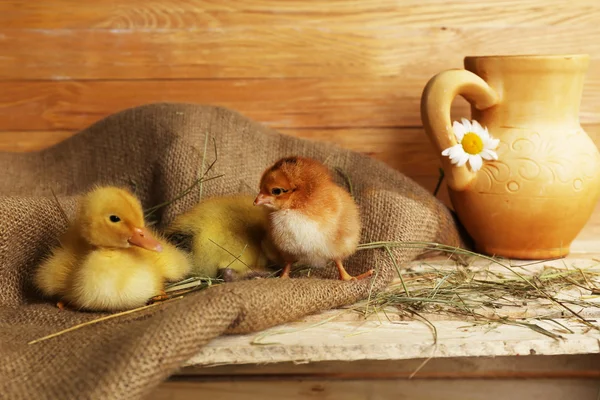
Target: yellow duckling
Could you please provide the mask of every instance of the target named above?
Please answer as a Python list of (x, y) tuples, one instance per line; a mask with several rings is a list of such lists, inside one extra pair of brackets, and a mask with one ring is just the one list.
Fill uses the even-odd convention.
[(267, 268), (271, 263), (272, 257), (266, 257), (271, 254), (271, 247), (267, 239), (267, 225), (270, 212), (264, 208), (253, 207), (254, 196), (242, 195), (231, 195), (211, 198), (202, 201), (185, 213), (177, 216), (173, 222), (166, 230), (167, 237), (181, 248), (191, 251), (193, 262), (193, 274), (212, 278), (221, 276), (227, 281), (250, 276), (265, 276), (271, 273)]
[(72, 308), (100, 311), (113, 311), (133, 308), (144, 305), (151, 298), (162, 293), (165, 280), (180, 280), (190, 272), (190, 261), (187, 255), (162, 239), (145, 226), (142, 207), (138, 199), (126, 190), (111, 186), (95, 188), (80, 198), (76, 218), (61, 239), (61, 243), (41, 265), (35, 274), (34, 282), (44, 295), (59, 297)]

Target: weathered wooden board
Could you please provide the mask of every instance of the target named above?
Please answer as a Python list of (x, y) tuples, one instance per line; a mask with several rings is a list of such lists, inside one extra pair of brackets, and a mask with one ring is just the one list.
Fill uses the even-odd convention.
[(369, 1), (353, 0), (304, 2), (298, 1), (250, 0), (224, 5), (212, 0), (184, 1), (176, 3), (131, 1), (96, 4), (62, 0), (34, 2), (10, 1), (0, 3), (0, 46), (3, 52), (0, 79), (104, 79), (313, 77), (350, 76), (401, 76), (408, 80), (422, 79), (441, 69), (460, 66), (462, 58), (466, 54), (562, 53), (585, 52), (600, 60), (600, 43), (589, 38), (600, 35), (600, 4), (590, 0), (567, 3), (556, 1), (499, 1), (484, 4), (468, 0), (448, 4), (438, 0), (429, 2), (390, 0)]
[(495, 379), (485, 380), (461, 379), (417, 380), (372, 380), (356, 378), (346, 380), (288, 378), (243, 380), (238, 377), (231, 377), (225, 380), (182, 381), (166, 382), (148, 397), (148, 400), (188, 400), (209, 397), (213, 400), (296, 400), (319, 399), (370, 400), (396, 399), (401, 400), (430, 400), (434, 399), (455, 400), (503, 400), (508, 397), (516, 399), (572, 400), (597, 400), (599, 386), (597, 380), (587, 379), (524, 379), (520, 378), (501, 380)]
[[(352, 128), (421, 127), (420, 98), (426, 80), (407, 80), (401, 77), (358, 79), (341, 77), (328, 79), (258, 79), (229, 80), (85, 81), (63, 81), (59, 82), (41, 81), (15, 82), (0, 81), (0, 131), (41, 130), (79, 130), (110, 114), (126, 108), (153, 102), (186, 102), (218, 105), (231, 108), (257, 121), (275, 128), (297, 129), (302, 128)], [(587, 82), (585, 95), (581, 107), (581, 123), (586, 124), (600, 124), (600, 68), (598, 79)], [(470, 116), (470, 111), (465, 100), (456, 101), (455, 116)]]
[(346, 379), (352, 376), (368, 379), (405, 379), (409, 378), (424, 379), (445, 379), (454, 378), (477, 379), (505, 378), (571, 378), (600, 377), (600, 371), (597, 367), (600, 360), (600, 353), (585, 355), (560, 355), (548, 356), (531, 354), (518, 357), (496, 357), (420, 358), (404, 360), (356, 360), (352, 362), (339, 362), (297, 363), (289, 362), (278, 363), (196, 366), (185, 367), (177, 373), (178, 377), (194, 377), (214, 379), (235, 375), (241, 378), (272, 377), (282, 378), (291, 377)]
[[(529, 298), (523, 307), (473, 308), (474, 311), (489, 318), (506, 318), (533, 323), (563, 338), (552, 338), (530, 328), (495, 322), (487, 323), (480, 318), (475, 322), (463, 316), (450, 315), (446, 313), (422, 311), (421, 316), (431, 322), (427, 323), (417, 318), (405, 318), (401, 312), (388, 308), (386, 312), (371, 313), (365, 318), (361, 303), (339, 310), (334, 310), (306, 317), (299, 321), (272, 328), (258, 333), (220, 337), (204, 347), (186, 365), (253, 364), (277, 362), (300, 362), (374, 360), (398, 360), (433, 357), (437, 358), (529, 355), (586, 354), (599, 352), (600, 331), (590, 329), (575, 318), (571, 318), (562, 306), (546, 300), (541, 294), (539, 299)], [(519, 279), (515, 272), (531, 280), (531, 274), (548, 267), (570, 270), (578, 268), (599, 273), (600, 260), (573, 257), (565, 260), (549, 261), (537, 264), (512, 262), (514, 272), (485, 260), (476, 260), (469, 265), (473, 271), (481, 271), (476, 279)], [(573, 286), (552, 295), (560, 301), (585, 300), (587, 306), (568, 305), (584, 318), (595, 321), (600, 317), (600, 295), (591, 296), (589, 290)], [(408, 266), (415, 270), (452, 272), (456, 268), (455, 263), (441, 259), (410, 262)], [(416, 291), (419, 287), (410, 273), (405, 272), (405, 284), (409, 291)], [(471, 304), (477, 297), (475, 292), (462, 292), (462, 301)], [(507, 289), (497, 289), (505, 291), (503, 298), (510, 302), (513, 298)], [(599, 285), (600, 281), (590, 275), (588, 285)], [(436, 343), (430, 323), (435, 326), (437, 335)], [(502, 278), (491, 275), (488, 271), (504, 274)], [(442, 283), (434, 280), (431, 287)], [(397, 291), (402, 285), (396, 284)]]
[(59, 0), (32, 2), (20, 0), (3, 0), (0, 4), (0, 25), (6, 28), (61, 29), (79, 29), (83, 28), (106, 29), (187, 29), (213, 27), (280, 26), (299, 25), (331, 28), (331, 24), (365, 26), (371, 27), (409, 25), (426, 27), (436, 24), (447, 26), (521, 26), (532, 27), (576, 24), (583, 26), (595, 24), (599, 7), (595, 0), (580, 0), (567, 3), (560, 0), (499, 0), (486, 4), (472, 0), (459, 0), (449, 3), (442, 0), (380, 0), (374, 1), (352, 0), (320, 0), (308, 2), (301, 0), (243, 0), (227, 3), (216, 0), (185, 0), (175, 3), (170, 2), (133, 0), (107, 0), (100, 2), (74, 2), (70, 0)]
[[(344, 148), (371, 156), (384, 162), (388, 165), (420, 181), (433, 189), (438, 179), (439, 158), (422, 128), (329, 128), (274, 128), (284, 134), (311, 140), (331, 143)], [(75, 134), (76, 131), (65, 130), (47, 131), (26, 131), (0, 131), (0, 151), (21, 152), (37, 151), (51, 146)], [(583, 126), (587, 133), (595, 140), (600, 140), (600, 124)]]
[[(407, 321), (400, 323), (387, 322), (382, 315), (382, 322), (358, 320), (354, 321), (318, 323), (314, 322), (294, 323), (251, 335), (224, 337), (216, 339), (200, 350), (186, 365), (255, 364), (285, 362), (351, 361), (356, 360), (396, 360), (426, 358), (501, 356), (520, 356), (534, 354), (544, 355), (597, 353), (600, 334), (592, 332), (583, 333), (583, 326), (561, 319), (555, 320), (576, 331), (563, 341), (555, 341), (525, 328), (506, 325), (493, 326), (475, 325), (466, 321), (434, 321), (438, 334), (438, 344), (434, 345), (430, 327), (421, 322)], [(325, 322), (333, 313), (325, 313), (319, 318)], [(553, 328), (551, 323), (540, 322), (541, 327)], [(274, 335), (257, 341), (255, 340), (270, 333)]]
[[(276, 129), (285, 134), (312, 140), (327, 142), (374, 157), (399, 170), (410, 175), (411, 177), (426, 178), (428, 184), (436, 184), (439, 161), (422, 128), (346, 128), (324, 129), (284, 129)], [(18, 132), (9, 131), (0, 133), (0, 151), (25, 152), (41, 150), (72, 136), (75, 132), (67, 131), (24, 131)], [(600, 131), (600, 124), (596, 130)]]
[[(271, 399), (337, 398), (360, 399), (398, 398), (415, 399), (504, 399), (509, 393), (517, 398), (571, 399), (596, 400), (599, 389), (598, 353), (600, 334), (569, 318), (557, 318), (552, 322), (533, 319), (529, 321), (564, 335), (562, 340), (555, 340), (527, 328), (502, 324), (482, 325), (455, 318), (431, 315), (426, 316), (437, 329), (437, 343), (433, 341), (432, 329), (422, 321), (398, 319), (393, 313), (366, 318), (354, 311), (332, 310), (258, 333), (220, 337), (208, 344), (170, 380), (161, 385), (149, 398), (156, 399), (191, 399), (202, 393), (220, 399), (260, 398)], [(514, 269), (525, 276), (546, 266), (564, 268), (598, 268), (599, 262), (589, 258), (572, 258)], [(414, 268), (449, 268), (452, 263), (439, 259), (411, 262)], [(480, 260), (471, 265), (475, 269), (507, 272), (504, 268)], [(597, 308), (584, 309), (586, 317), (594, 321), (599, 312)], [(540, 315), (547, 313), (541, 303), (536, 312)], [(410, 275), (406, 286), (411, 287)]]
[(125, 31), (121, 30), (23, 30), (0, 29), (0, 47), (3, 53), (0, 79), (94, 80), (101, 79), (136, 79), (245, 78), (302, 78), (343, 76), (400, 76), (408, 80), (422, 80), (443, 69), (462, 66), (462, 58), (466, 55), (545, 53), (588, 53), (594, 56), (594, 67), (600, 57), (600, 43), (589, 38), (600, 36), (600, 23), (576, 30), (568, 26), (529, 28), (499, 27), (481, 28), (468, 26), (453, 28), (435, 26), (419, 28), (404, 27), (401, 33), (391, 27), (365, 28), (358, 25), (307, 28), (299, 32), (297, 27), (265, 29), (261, 26), (246, 29)]

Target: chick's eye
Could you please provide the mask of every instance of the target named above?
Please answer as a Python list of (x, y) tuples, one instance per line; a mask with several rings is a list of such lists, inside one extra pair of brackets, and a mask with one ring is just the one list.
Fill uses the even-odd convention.
[(120, 221), (121, 220), (118, 216), (114, 215), (111, 215), (109, 218), (110, 221), (114, 223), (116, 223)]
[(271, 190), (271, 193), (276, 196), (280, 195), (282, 193), (282, 189), (278, 188), (275, 188)]

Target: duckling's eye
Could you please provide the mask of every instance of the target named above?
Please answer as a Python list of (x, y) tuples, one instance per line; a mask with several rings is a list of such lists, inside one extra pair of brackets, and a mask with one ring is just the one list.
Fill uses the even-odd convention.
[(111, 222), (116, 223), (122, 220), (117, 216), (115, 215), (111, 215), (109, 218), (109, 219)]

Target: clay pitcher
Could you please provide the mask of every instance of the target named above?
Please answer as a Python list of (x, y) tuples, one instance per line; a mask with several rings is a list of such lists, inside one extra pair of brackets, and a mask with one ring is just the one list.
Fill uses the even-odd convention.
[[(543, 259), (567, 256), (571, 244), (591, 216), (600, 195), (600, 155), (596, 146), (579, 124), (579, 112), (584, 79), (589, 63), (588, 55), (550, 56), (504, 56), (466, 57), (464, 61), (465, 69), (444, 71), (433, 77), (425, 87), (421, 101), (421, 114), (425, 130), (440, 157), (447, 181), (451, 201), (459, 219), (475, 242), (476, 250), (487, 254), (519, 259)], [(471, 103), (471, 118), (487, 128), (490, 136), (500, 140), (496, 148), (497, 160), (485, 161), (476, 173), (468, 163), (459, 167), (440, 153), (446, 149), (457, 144), (450, 115), (451, 103), (458, 94)]]

